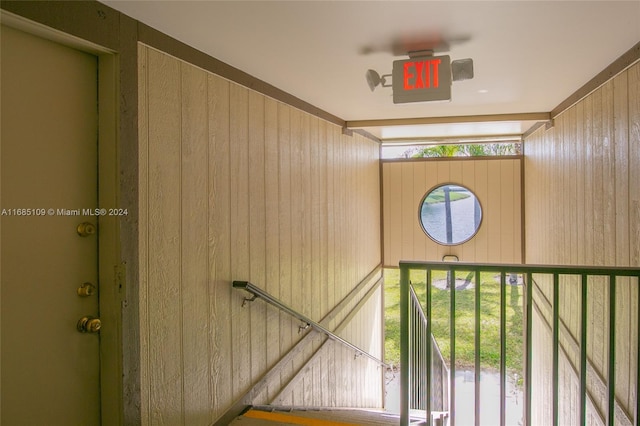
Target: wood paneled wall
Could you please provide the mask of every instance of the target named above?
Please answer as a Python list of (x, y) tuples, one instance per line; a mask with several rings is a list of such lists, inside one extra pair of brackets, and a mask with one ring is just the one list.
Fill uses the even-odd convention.
[[(428, 261), (440, 261), (444, 255), (457, 255), (462, 262), (520, 263), (522, 258), (521, 203), (521, 158), (502, 159), (475, 159), (455, 160), (449, 159), (417, 161), (390, 161), (383, 164), (384, 265), (390, 267), (397, 267), (400, 260)], [(446, 246), (435, 243), (423, 231), (418, 220), (419, 205), (426, 192), (438, 184), (454, 183), (463, 185), (475, 193), (482, 207), (482, 223), (475, 237), (463, 244), (454, 246)]]
[[(288, 382), (277, 395), (264, 401), (276, 405), (327, 407), (335, 406), (350, 407), (377, 407), (383, 397), (380, 379), (385, 373), (382, 367), (368, 358), (357, 354), (352, 350), (331, 340), (326, 340), (323, 344), (314, 348), (314, 352), (302, 368), (307, 374), (297, 376)], [(381, 330), (384, 322), (383, 313), (379, 307), (382, 302), (383, 292), (381, 276), (377, 275), (377, 286), (362, 288), (367, 294), (354, 298), (347, 310), (352, 314), (341, 318), (336, 331), (341, 337), (379, 359), (383, 357), (382, 350), (383, 346), (382, 333), (376, 333), (372, 336), (367, 336), (359, 331), (366, 329)], [(362, 299), (362, 308), (355, 309), (357, 299)], [(321, 383), (330, 383), (325, 389), (317, 385)], [(364, 387), (369, 392), (361, 392)]]
[[(555, 118), (553, 128), (538, 130), (525, 140), (526, 250), (528, 263), (623, 266), (640, 266), (640, 64), (636, 63)], [(616, 330), (616, 424), (626, 424), (632, 420), (636, 398), (635, 389), (638, 332), (635, 326), (638, 306), (636, 282), (617, 280), (616, 324), (608, 324), (609, 313), (607, 304), (609, 289), (607, 280), (594, 280), (589, 284), (588, 303), (586, 307), (580, 307), (579, 285), (569, 279), (561, 285), (560, 318), (567, 326), (566, 341), (579, 338), (581, 309), (587, 309), (588, 322), (587, 333), (589, 365), (588, 384), (593, 401), (589, 403), (590, 424), (601, 424), (599, 411), (607, 408), (603, 389), (606, 385), (608, 362), (608, 340), (610, 326)], [(577, 387), (564, 385), (560, 411), (576, 409)], [(534, 343), (534, 357), (551, 352), (549, 331), (539, 333)], [(551, 300), (551, 284), (542, 279), (536, 297), (538, 306), (543, 306), (542, 299)], [(576, 346), (567, 344), (563, 362), (570, 360), (575, 364)], [(549, 387), (550, 375), (542, 375), (545, 379), (538, 386)], [(550, 309), (540, 309), (543, 318), (550, 319)], [(574, 373), (565, 383), (575, 383)]]
[[(232, 280), (249, 280), (301, 313), (319, 321), (381, 262), (379, 154), (378, 144), (360, 135), (346, 136), (339, 127), (140, 44), (139, 49), (140, 286), (141, 370), (142, 417), (144, 424), (185, 425), (209, 425), (242, 395), (305, 334), (298, 334), (298, 322), (259, 301), (241, 309), (244, 293), (231, 288)], [(337, 392), (332, 403), (381, 406), (381, 374), (376, 375), (377, 389), (365, 386), (330, 389), (325, 377), (315, 377), (312, 368), (305, 380), (313, 382), (312, 388), (324, 393)], [(381, 323), (353, 320), (343, 330), (362, 344), (380, 345)], [(283, 374), (283, 382), (270, 386), (269, 397), (273, 397), (303, 362), (296, 359)], [(367, 364), (354, 362), (341, 368), (349, 369), (353, 381), (369, 373)], [(376, 307), (367, 309), (382, 310), (381, 300), (376, 299)], [(335, 357), (324, 356), (322, 362), (335, 362)]]

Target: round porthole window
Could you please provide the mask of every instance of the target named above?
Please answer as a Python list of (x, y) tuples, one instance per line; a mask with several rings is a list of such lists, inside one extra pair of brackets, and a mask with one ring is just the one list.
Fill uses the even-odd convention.
[(444, 184), (436, 187), (427, 192), (420, 203), (419, 212), (419, 220), (422, 228), (429, 238), (442, 245), (457, 245), (466, 242), (476, 234), (480, 226), (482, 218), (482, 211), (479, 201), (473, 192), (467, 188), (456, 184)]

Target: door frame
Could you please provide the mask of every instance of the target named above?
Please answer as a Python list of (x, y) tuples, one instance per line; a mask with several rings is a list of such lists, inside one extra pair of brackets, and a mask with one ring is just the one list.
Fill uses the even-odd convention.
[(0, 9), (0, 21), (3, 25), (97, 56), (98, 63), (98, 206), (114, 213), (98, 217), (98, 254), (99, 304), (100, 316), (103, 326), (100, 332), (100, 379), (101, 423), (105, 425), (123, 425), (122, 346), (122, 321), (120, 308), (126, 293), (124, 264), (120, 264), (120, 216), (116, 214), (125, 212), (116, 210), (119, 206), (119, 184), (117, 143), (118, 139), (118, 75), (118, 57), (113, 51), (6, 11)]

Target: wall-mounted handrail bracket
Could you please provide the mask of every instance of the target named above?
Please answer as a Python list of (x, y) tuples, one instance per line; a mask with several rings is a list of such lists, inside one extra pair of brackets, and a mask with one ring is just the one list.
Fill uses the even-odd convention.
[(245, 308), (244, 307), (246, 306), (247, 302), (252, 302), (258, 298), (259, 297), (255, 294), (253, 293), (249, 293), (252, 294), (252, 297), (249, 298), (247, 297), (244, 298), (241, 307)]
[(306, 330), (311, 326), (310, 324), (306, 322), (302, 322), (302, 323), (298, 328), (298, 334), (302, 333), (302, 331)]

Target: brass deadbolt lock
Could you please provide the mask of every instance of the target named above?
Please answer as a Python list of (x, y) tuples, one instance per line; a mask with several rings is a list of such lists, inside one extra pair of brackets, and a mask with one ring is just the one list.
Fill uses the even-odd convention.
[(77, 290), (77, 292), (78, 296), (82, 297), (86, 297), (91, 296), (96, 293), (96, 286), (88, 282), (84, 282)]
[(77, 330), (82, 333), (98, 333), (101, 328), (101, 321), (99, 318), (95, 318), (90, 316), (85, 316), (80, 319), (77, 324)]
[(84, 223), (80, 223), (77, 227), (77, 233), (82, 237), (87, 237), (96, 233), (96, 226), (91, 223), (87, 222), (82, 222)]

